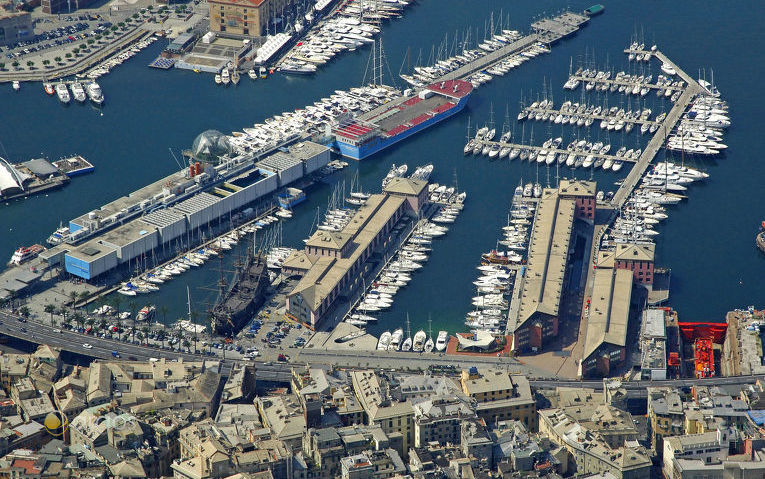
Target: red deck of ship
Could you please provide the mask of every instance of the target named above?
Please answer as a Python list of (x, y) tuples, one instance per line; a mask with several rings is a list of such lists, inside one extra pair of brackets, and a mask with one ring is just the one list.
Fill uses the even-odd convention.
[(431, 84), (426, 87), (430, 90), (448, 97), (460, 99), (471, 93), (473, 89), (473, 85), (471, 83), (461, 80), (448, 80), (443, 82), (439, 82)]
[(342, 136), (353, 139), (358, 138), (372, 131), (371, 127), (367, 127), (356, 123), (352, 123), (337, 130), (336, 133)]

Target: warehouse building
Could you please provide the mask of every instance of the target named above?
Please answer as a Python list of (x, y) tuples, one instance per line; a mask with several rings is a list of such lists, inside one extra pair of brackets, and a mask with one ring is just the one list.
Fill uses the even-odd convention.
[[(62, 254), (66, 271), (84, 279), (91, 279), (140, 257), (154, 253), (164, 254), (174, 241), (185, 235), (196, 236), (201, 228), (232, 213), (248, 204), (276, 191), (277, 187), (277, 176), (270, 171), (259, 169), (250, 169), (212, 189), (192, 196), (170, 207), (162, 207), (161, 202), (155, 202), (155, 210), (131, 220), (77, 246), (60, 245), (57, 256), (49, 261), (59, 261)], [(151, 200), (151, 191), (148, 187), (73, 221), (83, 228), (103, 228), (106, 220), (119, 225), (120, 219)], [(167, 182), (163, 188), (196, 186), (193, 178), (186, 182), (179, 178), (177, 182)], [(108, 212), (111, 221), (103, 219)]]
[(520, 297), (513, 301), (521, 301), (517, 309), (517, 316), (508, 318), (508, 330), (513, 332), (513, 343), (512, 347), (514, 351), (539, 351), (550, 340), (558, 336), (559, 324), (559, 311), (562, 300), (568, 261), (575, 220), (583, 220), (587, 226), (581, 229), (591, 237), (594, 212), (596, 185), (592, 182), (561, 180), (558, 189), (550, 188), (544, 189), (538, 204), (530, 238), (528, 259), (524, 274)]
[[(411, 198), (406, 195), (387, 191), (387, 186), (382, 194), (371, 195), (364, 206), (359, 209), (345, 228), (339, 232), (316, 231), (307, 241), (304, 251), (295, 252), (284, 261), (284, 272), (304, 275), (291, 293), (286, 296), (286, 311), (296, 320), (316, 327), (333, 307), (336, 299), (361, 286), (364, 264), (375, 251), (384, 251), (390, 245), (392, 229), (402, 216), (408, 213), (416, 214), (419, 210), (411, 206), (419, 204), (418, 199), (427, 189), (427, 182), (423, 181), (406, 179)], [(401, 189), (399, 185), (395, 190)]]
[(624, 269), (612, 269), (600, 268), (595, 271), (594, 282), (591, 301), (586, 315), (587, 327), (582, 362), (582, 375), (586, 377), (591, 376), (609, 376), (614, 368), (622, 363), (626, 357), (626, 348), (633, 280), (631, 271)]

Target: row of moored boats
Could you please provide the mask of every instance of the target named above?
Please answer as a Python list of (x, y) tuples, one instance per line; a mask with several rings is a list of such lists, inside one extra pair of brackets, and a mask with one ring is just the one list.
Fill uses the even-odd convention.
[(161, 284), (191, 269), (202, 266), (208, 260), (232, 249), (243, 237), (278, 221), (277, 217), (270, 215), (240, 227), (229, 232), (202, 247), (193, 249), (163, 265), (148, 271), (123, 283), (117, 292), (126, 296), (133, 296), (158, 291)]

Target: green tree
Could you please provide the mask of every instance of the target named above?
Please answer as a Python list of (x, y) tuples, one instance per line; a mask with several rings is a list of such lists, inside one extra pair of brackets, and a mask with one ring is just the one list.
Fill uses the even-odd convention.
[(145, 343), (148, 344), (150, 329), (148, 326), (144, 326), (140, 329), (143, 336), (146, 340)]
[(80, 49), (79, 47), (75, 47), (72, 51), (75, 56), (79, 54), (80, 53)]
[(73, 318), (74, 323), (79, 327), (77, 328), (83, 328), (84, 326), (85, 317), (78, 311), (74, 313)]
[(132, 329), (131, 333), (133, 342), (135, 340), (136, 324), (136, 309), (137, 305), (136, 305), (135, 301), (130, 301), (129, 304), (131, 314), (132, 324)]
[(70, 305), (72, 309), (76, 309), (77, 297), (78, 299), (79, 295), (77, 291), (71, 291), (69, 295), (70, 301), (71, 301)]
[(108, 326), (108, 324), (106, 320), (105, 319), (101, 319), (98, 323), (98, 328), (100, 331), (104, 331), (107, 330)]
[(19, 311), (22, 317), (23, 317), (26, 319), (29, 317), (31, 312), (28, 306), (25, 305), (21, 307)]
[(157, 338), (161, 343), (161, 347), (164, 348), (164, 342), (166, 338), (166, 334), (164, 330), (161, 330), (157, 331)]
[(56, 311), (56, 307), (52, 304), (49, 303), (44, 306), (44, 312), (50, 314), (50, 321), (52, 325), (54, 324), (53, 320), (53, 316)]
[(45, 67), (48, 67), (50, 64), (50, 60), (46, 59), (45, 58), (42, 62)]
[(31, 68), (34, 66), (35, 62), (31, 60), (30, 60), (26, 62), (27, 66)]
[(85, 322), (87, 326), (92, 330), (96, 329), (94, 327), (96, 322), (95, 319), (91, 318), (88, 318), (86, 322)]
[(62, 57), (58, 56), (57, 55), (54, 59), (54, 62), (55, 60), (57, 64), (60, 64), (62, 61)]
[(90, 45), (94, 45), (92, 44), (96, 41), (92, 38), (90, 38), (87, 40), (87, 44)]
[(70, 60), (71, 60), (72, 56), (72, 53), (68, 52), (65, 55), (66, 58)]
[(0, 62), (0, 70), (4, 70), (5, 69), (5, 65), (7, 65), (3, 62)]
[(21, 64), (16, 60), (12, 62), (12, 66), (15, 68), (19, 68), (17, 67)]

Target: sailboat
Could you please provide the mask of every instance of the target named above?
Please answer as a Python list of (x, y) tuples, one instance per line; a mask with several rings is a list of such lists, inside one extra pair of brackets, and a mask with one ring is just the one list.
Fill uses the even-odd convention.
[(425, 352), (432, 352), (434, 348), (434, 342), (432, 336), (432, 320), (430, 319), (428, 320), (429, 324), (429, 332), (427, 341), (425, 342), (424, 349)]
[(406, 320), (407, 328), (407, 336), (403, 343), (401, 347), (401, 350), (407, 352), (411, 350), (413, 343), (413, 338), (411, 337), (410, 322), (408, 312), (407, 315), (407, 322)]

